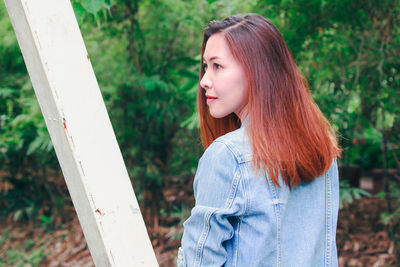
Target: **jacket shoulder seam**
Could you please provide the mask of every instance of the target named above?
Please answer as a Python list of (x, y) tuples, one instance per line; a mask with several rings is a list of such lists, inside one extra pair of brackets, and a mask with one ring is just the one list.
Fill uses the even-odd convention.
[(217, 139), (213, 142), (223, 143), (231, 152), (234, 156), (238, 164), (241, 164), (252, 160), (250, 155), (244, 155), (244, 154), (240, 152), (240, 150), (236, 148), (233, 144), (224, 138), (220, 138), (218, 139)]

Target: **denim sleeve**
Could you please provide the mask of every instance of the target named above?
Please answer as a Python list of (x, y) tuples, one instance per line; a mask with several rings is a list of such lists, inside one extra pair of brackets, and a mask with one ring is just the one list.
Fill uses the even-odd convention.
[(238, 163), (234, 155), (224, 143), (216, 141), (207, 149), (200, 160), (194, 181), (195, 206), (192, 210), (191, 215), (184, 223), (184, 233), (182, 239), (182, 247), (178, 261), (178, 266), (223, 266), (227, 259), (227, 252), (223, 242), (230, 240), (234, 234), (234, 226), (230, 223), (232, 217), (237, 217), (243, 215), (245, 209), (241, 175)]

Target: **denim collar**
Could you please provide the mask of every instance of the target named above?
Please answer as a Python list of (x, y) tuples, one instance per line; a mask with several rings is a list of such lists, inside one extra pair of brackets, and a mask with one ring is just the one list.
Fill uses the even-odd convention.
[(249, 122), (249, 115), (246, 115), (246, 116), (242, 122), (241, 121), (241, 125), (240, 128), (241, 128), (248, 124)]

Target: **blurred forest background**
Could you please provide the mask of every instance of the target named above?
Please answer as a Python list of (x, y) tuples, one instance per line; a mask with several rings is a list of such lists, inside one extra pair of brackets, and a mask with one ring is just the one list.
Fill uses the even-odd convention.
[[(399, 251), (400, 241), (400, 197), (400, 6), (399, 0), (256, 0), (147, 0), (71, 0), (73, 5), (100, 87), (159, 261), (161, 266), (174, 266), (175, 255), (182, 232), (182, 224), (189, 215), (193, 202), (192, 181), (202, 149), (200, 143), (195, 106), (203, 28), (213, 19), (222, 19), (232, 14), (257, 13), (268, 18), (278, 27), (292, 52), (300, 68), (309, 81), (312, 95), (337, 132), (344, 156), (339, 160), (341, 171), (341, 205), (337, 238), (340, 266), (400, 266)], [(92, 262), (74, 210), (4, 4), (0, 2), (0, 266), (93, 266)]]

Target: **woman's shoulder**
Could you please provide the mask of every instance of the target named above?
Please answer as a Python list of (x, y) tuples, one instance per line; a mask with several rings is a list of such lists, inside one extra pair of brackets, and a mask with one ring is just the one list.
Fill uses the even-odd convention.
[(200, 159), (199, 163), (206, 162), (208, 166), (212, 166), (218, 163), (228, 164), (229, 163), (234, 164), (238, 163), (238, 157), (237, 153), (230, 143), (229, 139), (223, 138), (221, 135), (221, 137), (213, 141), (213, 142), (204, 152), (201, 158)]
[(244, 126), (238, 129), (228, 133), (214, 140), (214, 141), (209, 147), (206, 151), (206, 153), (208, 149), (212, 153), (216, 151), (216, 150), (225, 149), (229, 150), (233, 155), (237, 162), (240, 163), (251, 161), (251, 148), (248, 137)]
[(217, 208), (226, 208), (227, 203), (231, 203), (232, 198), (235, 194), (236, 188), (241, 178), (240, 173), (240, 161), (242, 157), (240, 153), (238, 153), (232, 145), (230, 138), (225, 136), (215, 140), (206, 150), (200, 159), (193, 184), (195, 197), (197, 205), (214, 207)]

